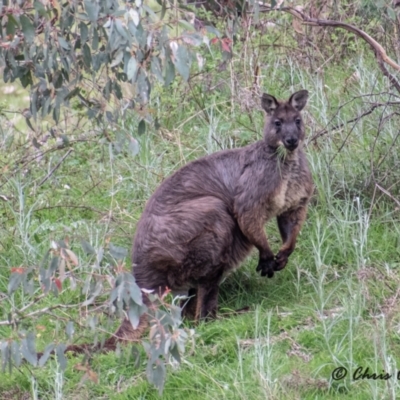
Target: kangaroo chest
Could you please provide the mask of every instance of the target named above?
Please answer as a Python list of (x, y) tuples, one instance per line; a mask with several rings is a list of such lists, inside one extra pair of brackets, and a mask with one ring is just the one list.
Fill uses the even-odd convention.
[(270, 205), (267, 210), (268, 217), (274, 217), (283, 213), (289, 210), (306, 204), (309, 197), (309, 191), (308, 184), (304, 171), (300, 172), (297, 168), (293, 168), (293, 170), (289, 170), (288, 173), (283, 176), (277, 188), (273, 194)]

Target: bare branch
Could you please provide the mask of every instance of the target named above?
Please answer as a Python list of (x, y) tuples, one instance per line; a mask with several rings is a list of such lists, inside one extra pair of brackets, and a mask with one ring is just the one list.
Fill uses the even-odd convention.
[(393, 75), (389, 72), (384, 63), (384, 61), (380, 54), (379, 53), (377, 54), (376, 52), (376, 56), (378, 64), (383, 74), (388, 78), (390, 82), (397, 90), (400, 94), (400, 84)]
[(282, 7), (279, 9), (273, 8), (270, 6), (262, 6), (260, 11), (282, 11), (292, 15), (305, 25), (314, 26), (340, 28), (353, 33), (364, 40), (374, 51), (378, 64), (384, 75), (388, 78), (390, 82), (397, 90), (400, 94), (400, 84), (393, 74), (390, 73), (385, 66), (385, 63), (389, 65), (396, 70), (400, 72), (400, 66), (388, 56), (383, 46), (374, 39), (368, 34), (362, 30), (352, 25), (340, 21), (319, 19), (309, 17), (298, 7)]
[(386, 103), (378, 103), (372, 104), (372, 106), (367, 110), (357, 116), (356, 117), (344, 122), (337, 125), (329, 129), (324, 129), (320, 131), (315, 134), (310, 138), (310, 142), (315, 140), (324, 135), (334, 130), (337, 130), (342, 128), (348, 124), (352, 123), (356, 123), (364, 117), (372, 113), (376, 108), (386, 106), (395, 105), (399, 105), (400, 103), (400, 102), (388, 102)]

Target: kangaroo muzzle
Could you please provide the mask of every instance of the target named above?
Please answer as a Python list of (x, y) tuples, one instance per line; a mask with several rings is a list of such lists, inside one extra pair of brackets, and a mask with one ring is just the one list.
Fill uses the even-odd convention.
[(299, 141), (296, 137), (288, 137), (290, 138), (286, 138), (283, 142), (284, 145), (287, 150), (292, 151), (296, 149), (298, 147)]

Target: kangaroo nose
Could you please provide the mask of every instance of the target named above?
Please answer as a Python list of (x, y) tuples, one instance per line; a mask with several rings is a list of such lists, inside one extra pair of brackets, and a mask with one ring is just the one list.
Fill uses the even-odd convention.
[(290, 149), (288, 150), (293, 150), (297, 147), (298, 143), (298, 139), (294, 137), (290, 137), (290, 138), (285, 139), (284, 143), (286, 148)]

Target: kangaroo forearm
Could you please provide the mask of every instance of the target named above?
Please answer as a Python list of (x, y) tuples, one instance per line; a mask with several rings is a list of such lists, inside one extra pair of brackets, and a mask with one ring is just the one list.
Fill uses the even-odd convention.
[(281, 235), (283, 243), (280, 249), (280, 252), (285, 252), (288, 256), (292, 253), (295, 247), (296, 243), (297, 237), (305, 220), (307, 209), (306, 207), (301, 207), (301, 208), (288, 212), (277, 217), (278, 225)]
[(253, 244), (259, 251), (260, 255), (260, 259), (266, 259), (273, 258), (274, 255), (269, 245), (266, 235), (264, 231), (263, 226), (259, 221), (256, 223), (253, 218), (244, 216), (239, 219), (239, 225), (243, 233), (252, 245)]

